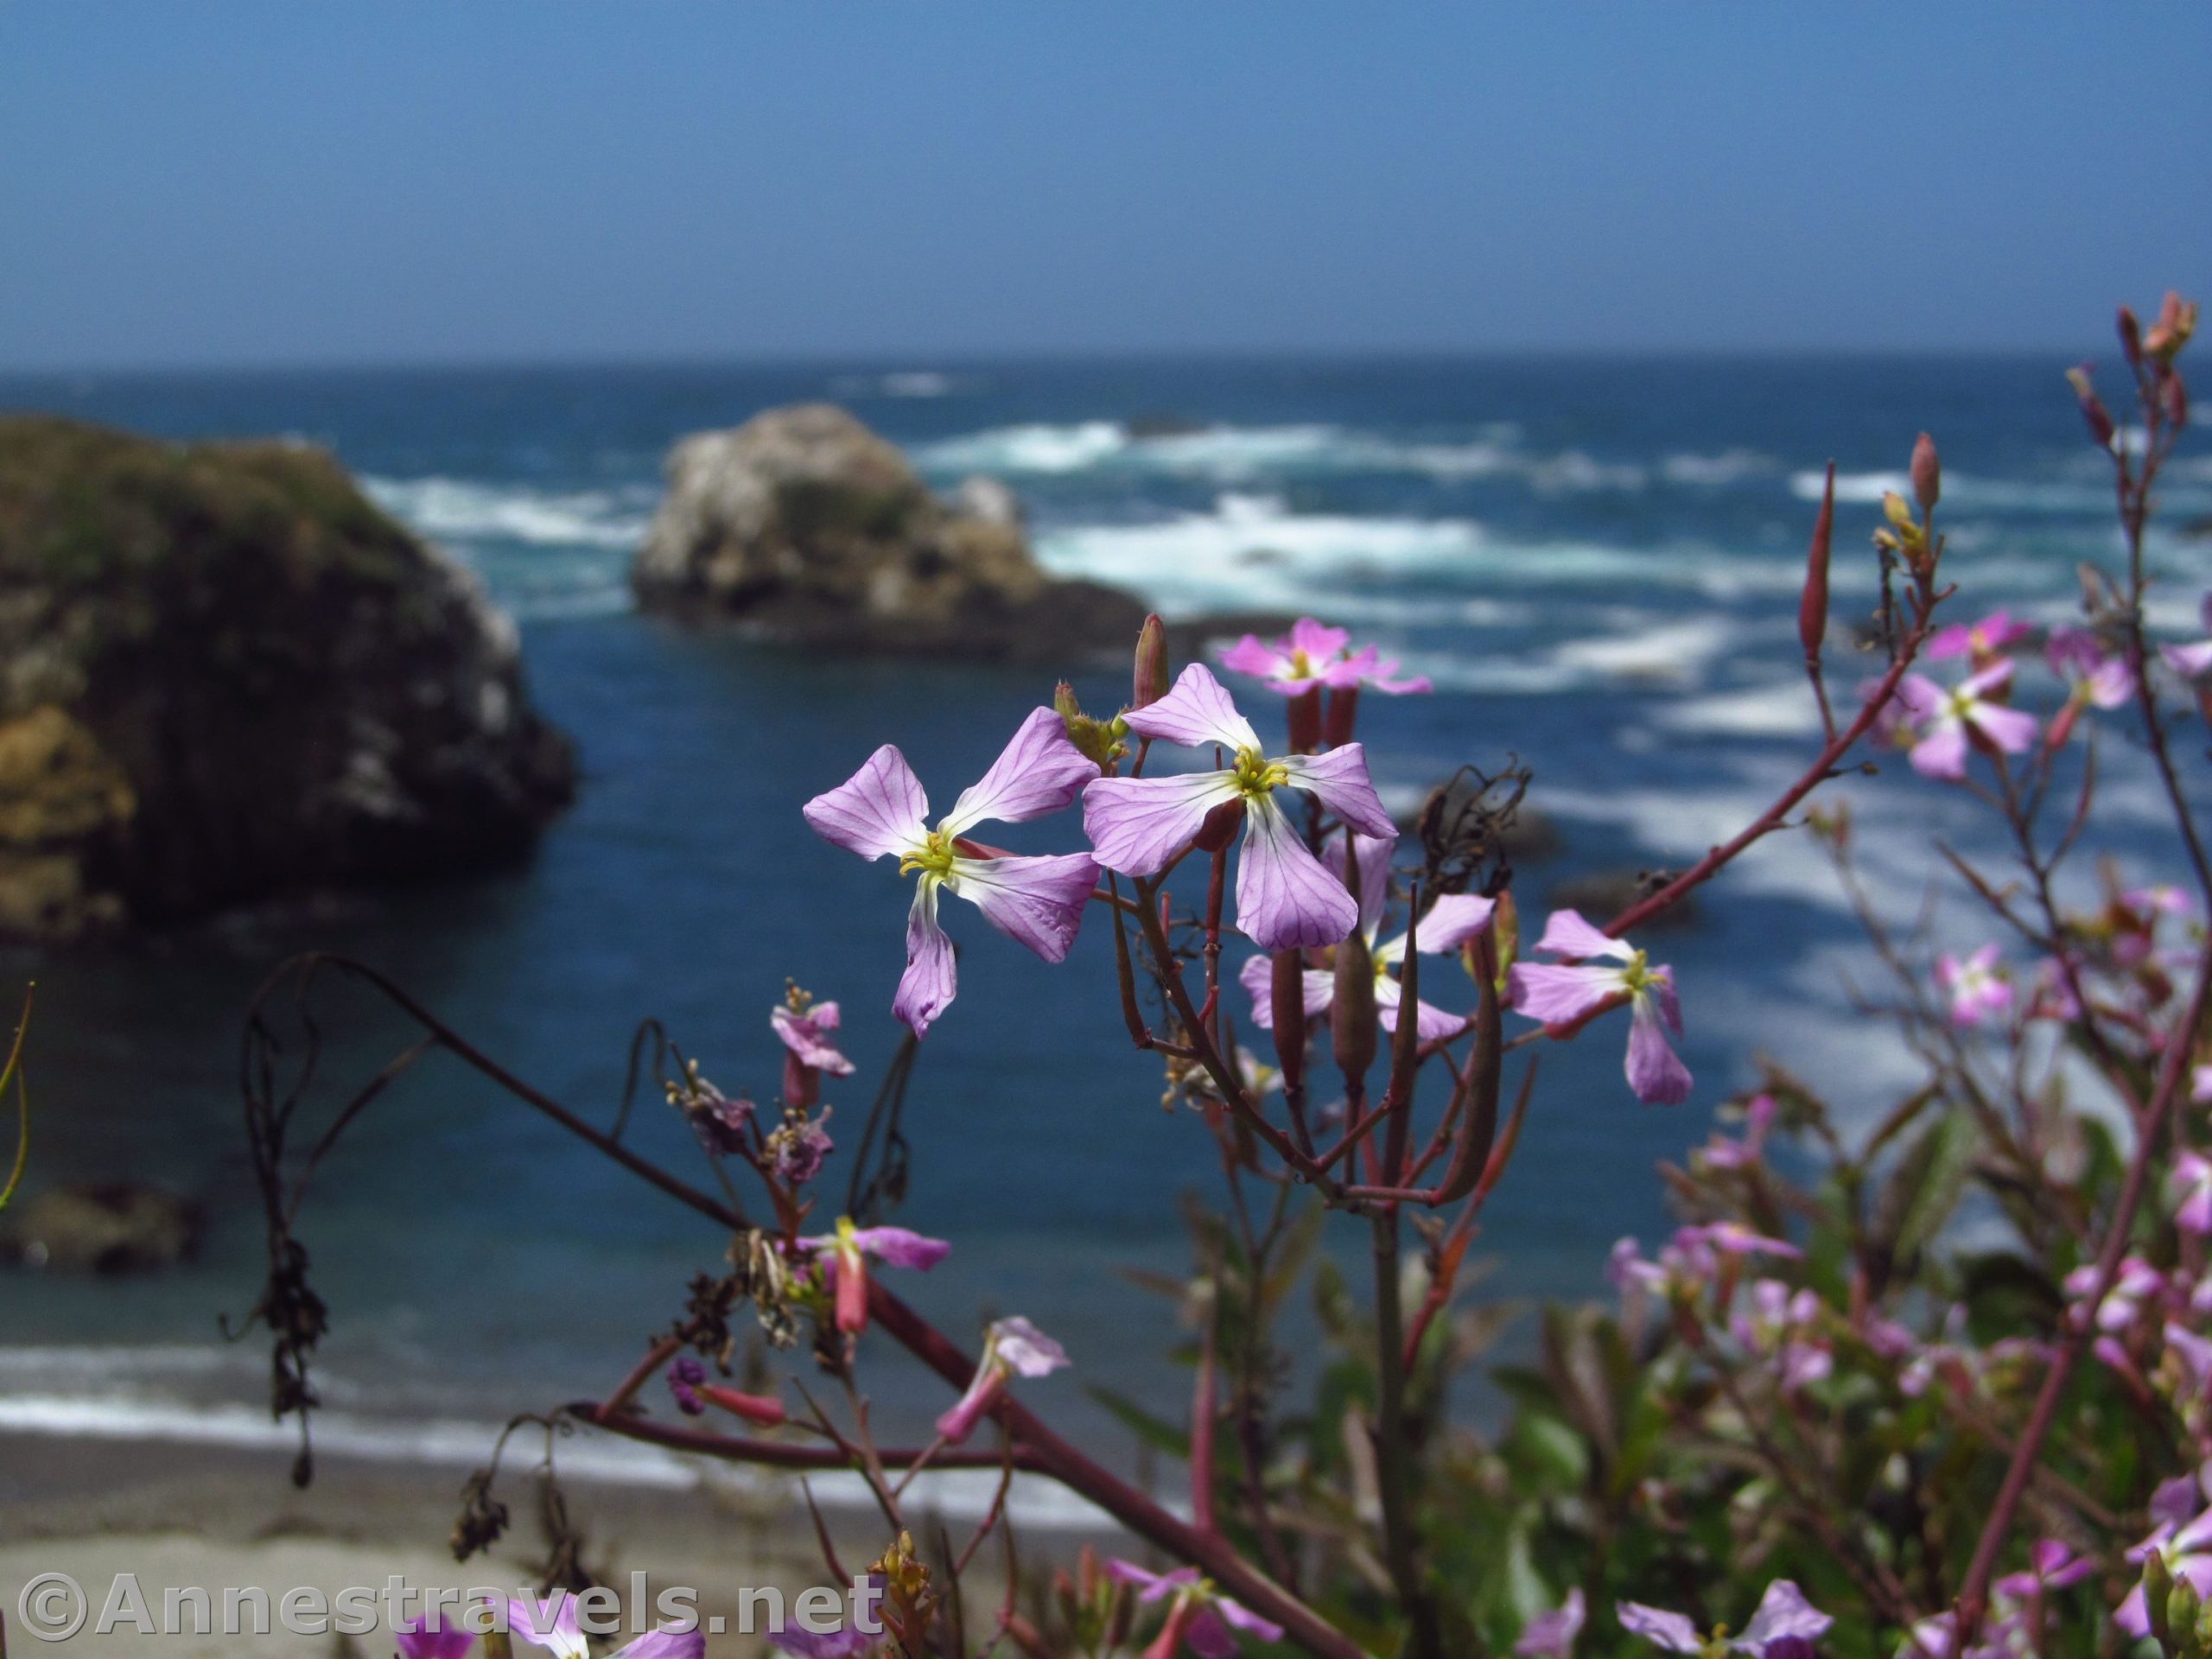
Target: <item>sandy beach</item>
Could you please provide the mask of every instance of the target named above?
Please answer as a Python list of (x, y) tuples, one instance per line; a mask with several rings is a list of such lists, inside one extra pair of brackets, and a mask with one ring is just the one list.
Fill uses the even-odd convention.
[[(382, 1587), (395, 1575), (412, 1588), (531, 1586), (545, 1558), (529, 1446), (499, 1489), (514, 1515), (510, 1534), (486, 1554), (457, 1565), (447, 1546), (466, 1468), (325, 1457), (309, 1489), (292, 1488), (287, 1456), (273, 1451), (212, 1449), (160, 1441), (0, 1436), (0, 1586), (13, 1654), (88, 1659), (125, 1654), (381, 1655), (391, 1650), (388, 1636), (299, 1635), (277, 1628), (265, 1637), (146, 1635), (124, 1618), (105, 1636), (89, 1628), (64, 1642), (34, 1640), (19, 1615), (18, 1595), (41, 1574), (65, 1573), (86, 1589), (95, 1614), (119, 1574), (134, 1574), (158, 1620), (165, 1592), (194, 1586), (208, 1592), (219, 1624), (224, 1591), (259, 1588), (275, 1606), (285, 1592), (309, 1586), (327, 1599), (351, 1586)], [(776, 1586), (788, 1598), (830, 1582), (796, 1485), (709, 1478), (683, 1487), (649, 1476), (645, 1483), (563, 1478), (572, 1522), (584, 1535), (583, 1561), (600, 1581), (627, 1592), (632, 1573), (645, 1573), (652, 1597), (674, 1586), (696, 1587), (711, 1655), (738, 1656), (769, 1650), (761, 1637), (741, 1633), (744, 1590)], [(875, 1517), (841, 1503), (825, 1510), (836, 1548), (848, 1569), (864, 1565), (883, 1544)], [(1064, 1526), (1029, 1527), (1020, 1534), (1025, 1580), (1072, 1554), (1087, 1533)], [(1003, 1583), (1002, 1556), (994, 1545), (969, 1573), (967, 1595), (987, 1618)], [(975, 1522), (944, 1515), (956, 1548), (965, 1544)], [(925, 1497), (917, 1516), (966, 1509), (962, 1492), (935, 1509)]]

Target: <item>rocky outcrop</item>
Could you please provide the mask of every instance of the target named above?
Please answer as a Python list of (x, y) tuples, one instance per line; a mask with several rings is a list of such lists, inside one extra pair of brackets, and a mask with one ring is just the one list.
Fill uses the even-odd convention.
[(173, 1267), (191, 1259), (198, 1249), (206, 1217), (198, 1203), (156, 1187), (128, 1181), (70, 1185), (35, 1194), (0, 1217), (0, 1262), (53, 1272), (118, 1274)]
[(59, 940), (309, 890), (465, 869), (519, 853), (573, 792), (570, 747), (526, 702), (513, 631), (464, 571), (378, 511), (327, 453), (281, 443), (168, 445), (58, 419), (0, 418), (0, 935)]
[(730, 623), (763, 639), (830, 649), (1058, 662), (1102, 651), (1129, 649), (1146, 612), (1141, 601), (1109, 587), (1050, 578), (1033, 557), (1011, 493), (972, 480), (957, 505), (936, 499), (901, 452), (840, 408), (817, 404), (770, 410), (733, 430), (700, 434), (680, 442), (667, 461), (668, 491), (632, 566), (633, 586), (644, 607), (688, 620)]

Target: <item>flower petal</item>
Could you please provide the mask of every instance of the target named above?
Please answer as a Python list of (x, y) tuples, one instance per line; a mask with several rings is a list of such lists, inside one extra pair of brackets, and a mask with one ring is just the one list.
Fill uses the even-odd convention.
[(1703, 1654), (1705, 1645), (1688, 1616), (1628, 1601), (1617, 1603), (1616, 1614), (1622, 1629), (1672, 1651), (1695, 1656)]
[(2022, 753), (2033, 745), (2040, 726), (2032, 714), (1993, 703), (1978, 704), (1972, 717), (1972, 723), (2002, 751), (2010, 753)]
[(1141, 779), (1098, 777), (1084, 791), (1084, 827), (1100, 865), (1123, 874), (1141, 876), (1159, 873), (1192, 842), (1210, 810), (1238, 797), (1232, 773), (1226, 771)]
[(907, 964), (893, 1001), (893, 1014), (920, 1037), (951, 1003), (957, 993), (957, 971), (952, 943), (938, 922), (937, 878), (924, 876), (911, 909), (906, 935)]
[(1263, 949), (1269, 950), (1337, 944), (1350, 935), (1358, 919), (1357, 906), (1339, 879), (1313, 856), (1296, 828), (1270, 795), (1260, 795), (1248, 803), (1245, 833), (1236, 878), (1236, 925)]
[(1347, 743), (1322, 754), (1285, 757), (1279, 761), (1291, 786), (1311, 791), (1341, 822), (1370, 836), (1395, 838), (1396, 829), (1372, 785), (1361, 743)]
[(992, 925), (1051, 963), (1064, 960), (1073, 943), (1098, 880), (1098, 865), (1088, 854), (982, 859), (955, 858), (950, 890), (979, 907)]
[(1262, 642), (1249, 632), (1237, 642), (1218, 652), (1217, 659), (1225, 669), (1265, 679), (1275, 680), (1289, 678), (1292, 664), (1287, 654), (1276, 646)]
[(1015, 1316), (995, 1320), (990, 1329), (996, 1357), (1023, 1377), (1038, 1378), (1071, 1365), (1064, 1347), (1025, 1318)]
[(1311, 617), (1303, 617), (1295, 621), (1289, 631), (1287, 643), (1291, 651), (1302, 652), (1317, 664), (1335, 658), (1345, 652), (1350, 643), (1350, 631), (1327, 626)]
[(1794, 1581), (1777, 1579), (1770, 1584), (1758, 1606), (1734, 1645), (1757, 1653), (1768, 1643), (1788, 1636), (1816, 1641), (1834, 1624), (1833, 1618), (1812, 1606)]
[[(1459, 1033), (1468, 1023), (1464, 1016), (1452, 1014), (1422, 1001), (1416, 1003), (1416, 1033), (1424, 1043)], [(1375, 986), (1379, 1025), (1384, 1032), (1395, 1033), (1402, 1001), (1402, 988), (1396, 980), (1380, 976)]]
[(611, 1659), (703, 1659), (706, 1636), (698, 1627), (686, 1630), (671, 1628), (652, 1630), (616, 1651)]
[(1496, 905), (1495, 899), (1473, 894), (1446, 894), (1438, 898), (1421, 918), (1417, 930), (1419, 948), (1422, 954), (1449, 954), (1490, 927)]
[(1578, 911), (1570, 908), (1553, 911), (1548, 918), (1546, 929), (1534, 948), (1571, 958), (1610, 958), (1625, 962), (1633, 958), (1634, 950), (1624, 941), (1611, 938), (1586, 920)]
[(1567, 1023), (1580, 1018), (1624, 991), (1621, 970), (1603, 966), (1519, 963), (1511, 968), (1509, 978), (1509, 1004), (1515, 1012), (1548, 1025)]
[(899, 749), (891, 744), (880, 747), (846, 783), (809, 801), (802, 810), (806, 821), (823, 838), (868, 859), (910, 851), (925, 840), (928, 802), (921, 785)]
[(1667, 1042), (1656, 999), (1648, 993), (1635, 997), (1624, 1068), (1627, 1078), (1638, 1100), (1646, 1104), (1679, 1105), (1688, 1097), (1692, 1084), (1691, 1074)]
[(568, 1591), (556, 1591), (540, 1602), (530, 1598), (511, 1598), (505, 1605), (509, 1634), (550, 1651), (563, 1659), (588, 1659), (588, 1647), (581, 1628), (574, 1596)]
[(948, 1255), (951, 1246), (945, 1241), (930, 1238), (901, 1227), (883, 1225), (854, 1230), (852, 1241), (858, 1249), (890, 1266), (927, 1271)]
[(1130, 729), (1143, 737), (1198, 747), (1217, 744), (1233, 752), (1262, 747), (1257, 734), (1237, 709), (1230, 694), (1203, 664), (1192, 663), (1185, 669), (1172, 689), (1163, 696), (1142, 709), (1130, 710), (1126, 716)]
[(1232, 1598), (1217, 1595), (1212, 1603), (1213, 1607), (1228, 1624), (1265, 1642), (1280, 1642), (1284, 1632), (1281, 1626), (1263, 1618)]
[(1925, 777), (1955, 781), (1964, 776), (1968, 747), (1963, 724), (1955, 721), (1945, 721), (1913, 745), (1909, 756), (1912, 768)]
[[(1259, 956), (1249, 958), (1239, 971), (1238, 979), (1251, 997), (1253, 1023), (1260, 1029), (1273, 1030), (1272, 987), (1273, 961), (1269, 957)], [(1334, 980), (1332, 973), (1308, 969), (1301, 970), (1304, 1011), (1309, 1019), (1326, 1011), (1333, 1002)]]
[(1182, 1632), (1182, 1645), (1199, 1659), (1236, 1659), (1238, 1650), (1236, 1641), (1219, 1615), (1217, 1606), (1207, 1603), (1191, 1609)]
[(1341, 881), (1345, 867), (1347, 838), (1357, 861), (1357, 894), (1360, 929), (1373, 941), (1387, 903), (1391, 861), (1397, 838), (1395, 831), (1387, 836), (1349, 833), (1347, 836), (1330, 836), (1323, 849), (1323, 861)]
[(1051, 708), (1038, 708), (1030, 714), (982, 779), (961, 794), (941, 826), (957, 836), (987, 820), (1013, 823), (1030, 820), (1066, 808), (1099, 773), (1097, 766), (1075, 748), (1060, 715)]

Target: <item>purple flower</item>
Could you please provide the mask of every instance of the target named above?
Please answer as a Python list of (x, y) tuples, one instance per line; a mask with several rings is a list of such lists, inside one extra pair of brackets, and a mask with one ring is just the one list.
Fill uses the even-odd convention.
[(795, 988), (787, 1001), (772, 1008), (770, 1018), (772, 1028), (791, 1056), (802, 1065), (839, 1077), (852, 1075), (855, 1066), (835, 1046), (832, 1035), (841, 1026), (841, 1009), (836, 1001), (809, 1001)]
[(820, 1119), (810, 1122), (801, 1114), (788, 1116), (785, 1122), (766, 1138), (777, 1177), (787, 1185), (797, 1186), (812, 1179), (819, 1172), (835, 1143), (823, 1127), (831, 1112), (826, 1106)]
[[(2164, 1297), (2170, 1287), (2166, 1276), (2133, 1255), (2124, 1257), (2110, 1288), (2094, 1311), (2093, 1322), (2097, 1330), (2109, 1333), (2126, 1330), (2138, 1320), (2146, 1306)], [(2068, 1274), (2063, 1287), (2078, 1300), (2072, 1314), (2077, 1322), (2088, 1311), (2079, 1305), (2096, 1287), (2099, 1268), (2090, 1262)]]
[(399, 1622), (394, 1625), (394, 1636), (401, 1659), (461, 1659), (476, 1639), (474, 1633), (466, 1629), (447, 1624), (439, 1611), (432, 1610), (423, 1618)]
[(984, 1351), (974, 1378), (961, 1400), (938, 1419), (935, 1427), (939, 1436), (954, 1445), (963, 1442), (1014, 1375), (1037, 1379), (1071, 1363), (1063, 1348), (1024, 1318), (1015, 1317), (995, 1321), (988, 1329)]
[(1230, 1626), (1271, 1643), (1282, 1640), (1282, 1629), (1217, 1592), (1194, 1567), (1186, 1567), (1159, 1575), (1116, 1557), (1107, 1561), (1107, 1575), (1120, 1583), (1139, 1587), (1139, 1601), (1148, 1604), (1173, 1597), (1166, 1626), (1147, 1653), (1147, 1659), (1166, 1659), (1182, 1644), (1202, 1659), (1232, 1659), (1238, 1650)]
[(2094, 1570), (2094, 1560), (2076, 1555), (2068, 1545), (2057, 1539), (2044, 1539), (2031, 1546), (2029, 1569), (2000, 1578), (1994, 1587), (1999, 1595), (2025, 1602), (2045, 1592), (2067, 1588), (2086, 1578)]
[[(1389, 972), (1405, 959), (1406, 935), (1379, 941), (1380, 925), (1387, 901), (1390, 861), (1396, 838), (1352, 835), (1349, 838), (1357, 861), (1359, 930), (1368, 943), (1375, 972), (1378, 1019), (1384, 1032), (1395, 1032), (1401, 1000), (1400, 982)], [(1489, 926), (1496, 901), (1476, 895), (1448, 894), (1438, 898), (1425, 912), (1419, 925), (1419, 950), (1424, 954), (1449, 954)], [(1254, 1023), (1262, 1029), (1272, 1029), (1272, 960), (1255, 956), (1240, 969), (1240, 981), (1252, 998)], [(1304, 1010), (1309, 1019), (1325, 1012), (1333, 1003), (1334, 975), (1310, 968), (1302, 973)], [(1417, 1007), (1417, 1033), (1425, 1042), (1452, 1035), (1465, 1027), (1465, 1020), (1422, 1001)], [(1325, 861), (1341, 880), (1345, 860), (1344, 842), (1332, 838), (1325, 852)]]
[[(1728, 1649), (1764, 1658), (1772, 1650), (1776, 1659), (1783, 1659), (1796, 1649), (1777, 1644), (1815, 1642), (1833, 1625), (1833, 1618), (1811, 1606), (1793, 1580), (1777, 1580), (1771, 1582), (1744, 1632), (1726, 1642)], [(1709, 1646), (1685, 1615), (1623, 1600), (1616, 1608), (1621, 1628), (1668, 1650), (1694, 1656), (1706, 1655)]]
[(841, 1331), (855, 1334), (865, 1328), (867, 1319), (867, 1261), (872, 1258), (894, 1267), (929, 1271), (950, 1253), (950, 1243), (929, 1238), (898, 1226), (856, 1227), (849, 1217), (840, 1217), (834, 1233), (797, 1240), (798, 1251), (810, 1257), (826, 1257), (834, 1274), (836, 1322)]
[(1384, 659), (1372, 645), (1351, 651), (1349, 632), (1306, 618), (1294, 623), (1286, 639), (1266, 643), (1249, 634), (1218, 655), (1224, 668), (1260, 678), (1269, 689), (1291, 696), (1320, 687), (1344, 689), (1370, 686), (1391, 696), (1431, 691), (1431, 679), (1424, 676), (1403, 680), (1393, 678), (1400, 664), (1395, 658)]
[(1931, 661), (1967, 655), (1977, 664), (1985, 663), (2029, 633), (2028, 625), (2011, 618), (2007, 612), (2000, 608), (1974, 625), (1955, 624), (1939, 630), (1930, 637), (1923, 654)]
[[(2127, 1552), (2126, 1560), (2139, 1564), (2153, 1554), (2160, 1556), (2171, 1579), (2190, 1583), (2200, 1598), (2212, 1597), (2212, 1511), (2183, 1523), (2164, 1520), (2142, 1543)], [(2139, 1639), (2150, 1632), (2145, 1592), (2139, 1581), (2113, 1615), (2113, 1623), (2128, 1635)]]
[(2037, 729), (2034, 716), (1992, 700), (2009, 687), (2013, 671), (2012, 660), (2001, 659), (1949, 689), (1918, 674), (1906, 673), (1896, 687), (1895, 700), (1880, 721), (1886, 736), (1909, 745), (1910, 765), (1924, 776), (1952, 781), (1964, 778), (1971, 738), (1977, 736), (2005, 753), (2022, 753), (2033, 745)]
[(667, 1376), (667, 1386), (680, 1411), (690, 1416), (704, 1415), (705, 1407), (697, 1392), (698, 1388), (708, 1381), (708, 1373), (703, 1364), (694, 1357), (685, 1356), (675, 1361)]
[(767, 1639), (772, 1646), (798, 1659), (853, 1659), (885, 1642), (885, 1633), (880, 1627), (873, 1634), (861, 1630), (856, 1624), (824, 1633), (812, 1632), (788, 1620), (782, 1630), (771, 1632)]
[(2201, 1238), (2212, 1232), (2212, 1160), (2200, 1152), (2185, 1152), (2174, 1160), (2173, 1185), (2182, 1200), (2174, 1212), (2174, 1225)]
[(588, 1643), (581, 1628), (574, 1595), (566, 1590), (555, 1592), (540, 1603), (528, 1598), (511, 1598), (505, 1605), (509, 1635), (547, 1649), (559, 1659), (589, 1659)]
[(2000, 1017), (2012, 1007), (2015, 995), (2012, 987), (1999, 972), (1999, 945), (1993, 943), (1982, 946), (1963, 959), (1946, 953), (1939, 957), (1935, 971), (1936, 984), (1948, 996), (1953, 1023), (1961, 1027), (1975, 1026)]
[[(2212, 674), (2212, 637), (2183, 645), (2159, 646), (2160, 655), (2170, 669), (2182, 677), (2193, 683), (2202, 680)], [(2212, 592), (2208, 592), (2200, 602), (2200, 620), (2208, 633), (2212, 635)]]
[(1741, 1141), (1730, 1141), (1716, 1133), (1700, 1154), (1707, 1168), (1724, 1169), (1757, 1168), (1763, 1163), (1764, 1142), (1778, 1109), (1773, 1096), (1763, 1093), (1751, 1099), (1745, 1109), (1745, 1133)]
[(1166, 696), (1125, 716), (1131, 729), (1143, 737), (1193, 747), (1219, 746), (1233, 758), (1226, 770), (1155, 778), (1098, 777), (1084, 791), (1085, 824), (1099, 863), (1122, 874), (1146, 877), (1163, 870), (1188, 848), (1217, 808), (1242, 806), (1245, 835), (1236, 877), (1236, 925), (1268, 951), (1338, 943), (1359, 919), (1355, 899), (1309, 850), (1300, 829), (1274, 797), (1281, 787), (1308, 791), (1351, 828), (1381, 837), (1395, 832), (1369, 779), (1363, 747), (1351, 742), (1323, 754), (1268, 758), (1255, 731), (1209, 670), (1195, 663), (1185, 669)]
[(2089, 630), (2069, 626), (2053, 629), (2046, 644), (2046, 659), (2052, 671), (2068, 684), (2071, 701), (2109, 710), (2124, 705), (2133, 695), (2133, 682), (2125, 662), (2107, 653)]
[(957, 982), (952, 943), (937, 920), (940, 888), (976, 904), (992, 925), (1048, 962), (1061, 962), (1071, 946), (1096, 879), (1096, 866), (1088, 855), (984, 857), (963, 849), (962, 837), (985, 821), (1024, 822), (1070, 805), (1098, 770), (1070, 741), (1062, 718), (1051, 709), (1034, 709), (983, 778), (961, 795), (933, 830), (927, 828), (928, 801), (917, 778), (896, 747), (885, 745), (845, 784), (808, 802), (803, 813), (818, 835), (869, 860), (896, 855), (901, 873), (919, 874), (907, 927), (907, 965), (893, 1006), (893, 1014), (920, 1036), (955, 999)]
[(1578, 1586), (1569, 1589), (1560, 1606), (1528, 1621), (1515, 1644), (1514, 1653), (1522, 1659), (1572, 1659), (1574, 1643), (1586, 1621), (1586, 1611), (1584, 1593)]
[[(1510, 1003), (1515, 1011), (1551, 1027), (1574, 1027), (1619, 1000), (1626, 999), (1633, 1012), (1624, 1071), (1633, 1092), (1644, 1103), (1678, 1104), (1688, 1098), (1693, 1077), (1666, 1041), (1666, 1030), (1679, 1037), (1683, 1030), (1671, 967), (1649, 965), (1646, 953), (1599, 931), (1574, 910), (1554, 911), (1535, 948), (1578, 961), (1551, 964), (1516, 964), (1510, 972)], [(1596, 957), (1621, 963), (1618, 967), (1594, 965), (1586, 959)]]

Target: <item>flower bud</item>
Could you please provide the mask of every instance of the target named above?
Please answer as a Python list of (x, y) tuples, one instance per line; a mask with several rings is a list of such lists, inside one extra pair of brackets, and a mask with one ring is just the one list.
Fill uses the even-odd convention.
[[(1499, 996), (1504, 995), (1510, 971), (1517, 960), (1519, 937), (1517, 905), (1510, 887), (1497, 894), (1491, 931), (1497, 955), (1497, 981), (1493, 988)], [(1469, 952), (1471, 973), (1472, 949), (1471, 944)]]
[(1910, 463), (1910, 474), (1916, 497), (1923, 512), (1932, 510), (1938, 503), (1941, 494), (1941, 462), (1936, 448), (1930, 435), (1923, 431), (1916, 442)]
[(706, 1401), (758, 1427), (777, 1427), (787, 1421), (787, 1413), (781, 1401), (772, 1396), (752, 1395), (716, 1384), (702, 1383), (696, 1386), (695, 1392)]
[(2164, 1644), (2171, 1632), (2167, 1615), (2173, 1582), (2166, 1560), (2159, 1550), (2152, 1548), (2144, 1559), (2142, 1584), (2145, 1611), (2152, 1636)]
[(1828, 463), (1823, 498), (1808, 549), (1807, 575), (1801, 596), (1799, 630), (1801, 644), (1808, 664), (1817, 664), (1827, 628), (1829, 599), (1829, 568), (1834, 517), (1835, 467), (1833, 460)]
[(1885, 515), (1889, 524), (1897, 533), (1909, 540), (1918, 537), (1918, 526), (1910, 506), (1901, 495), (1894, 492), (1885, 492), (1881, 501)]
[(2170, 364), (2192, 336), (2198, 320), (2198, 304), (2183, 300), (2177, 292), (2170, 290), (2164, 297), (2158, 321), (2144, 336), (2143, 347), (2145, 355), (2159, 362)]
[(2169, 424), (2177, 430), (2188, 425), (2189, 401), (2183, 381), (2179, 374), (2170, 370), (2164, 377), (2163, 398), (2165, 416)]
[(1272, 1032), (1280, 1070), (1287, 1090), (1301, 1086), (1306, 1040), (1306, 1024), (1304, 1007), (1304, 961), (1301, 950), (1290, 949), (1277, 952), (1273, 958), (1270, 987)]
[(1154, 702), (1166, 694), (1169, 683), (1166, 637), (1164, 622), (1156, 613), (1147, 616), (1141, 628), (1135, 654), (1132, 707), (1141, 709)]
[(2140, 326), (2133, 308), (2124, 305), (2118, 309), (2117, 329), (2125, 356), (2131, 367), (2139, 366), (2142, 357), (2142, 340)]
[(2177, 1577), (2167, 1600), (2167, 1623), (2170, 1631), (2180, 1634), (2192, 1644), (2202, 1608), (2202, 1600), (2193, 1583), (2186, 1577)]
[(1197, 850), (1211, 855), (1224, 851), (1229, 846), (1243, 818), (1244, 803), (1240, 799), (1224, 803), (1210, 810), (1203, 821), (1192, 844)]
[(2112, 417), (2094, 389), (2088, 364), (2068, 371), (2066, 377), (2075, 394), (2094, 441), (2100, 448), (2110, 452), (2113, 447), (2116, 431)]
[(1349, 1088), (1357, 1089), (1378, 1053), (1378, 1021), (1372, 960), (1364, 934), (1357, 927), (1336, 949), (1334, 998), (1331, 1013), (1331, 1034), (1335, 1058)]

